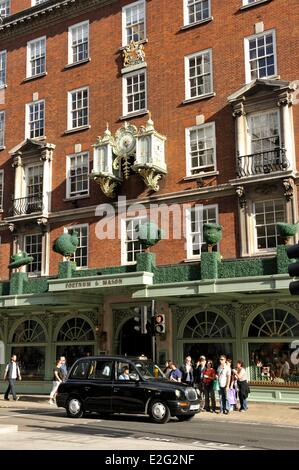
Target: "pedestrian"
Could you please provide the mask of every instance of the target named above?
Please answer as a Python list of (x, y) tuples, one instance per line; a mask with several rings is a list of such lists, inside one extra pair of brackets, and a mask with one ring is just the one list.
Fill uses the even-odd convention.
[(65, 381), (67, 376), (67, 371), (68, 373), (67, 369), (66, 360), (65, 356), (60, 356), (61, 371), (62, 381)]
[(56, 365), (53, 371), (53, 384), (52, 389), (50, 393), (49, 404), (51, 405), (55, 405), (55, 401), (54, 400), (59, 386), (63, 381), (62, 365), (60, 360), (56, 360)]
[(6, 380), (7, 379), (9, 383), (6, 391), (4, 395), (4, 399), (8, 401), (10, 392), (13, 396), (13, 400), (17, 401), (20, 398), (16, 396), (15, 387), (15, 381), (18, 380), (22, 380), (19, 366), (17, 362), (17, 356), (12, 354), (10, 362), (6, 365), (4, 376), (4, 380)]
[(171, 366), (170, 368), (170, 363), (173, 361), (167, 360), (165, 363), (165, 368), (163, 369), (163, 373), (164, 373), (167, 379), (169, 379), (170, 374), (172, 370)]
[(244, 364), (242, 360), (238, 360), (235, 369), (233, 369), (233, 373), (234, 373), (237, 379), (238, 390), (238, 394), (240, 403), (240, 412), (244, 412), (248, 410), (248, 408), (247, 399), (250, 392), (249, 385), (248, 385), (246, 369), (244, 368)]
[[(213, 383), (216, 376), (216, 373), (213, 367), (213, 364), (211, 360), (208, 360), (206, 369), (204, 373), (203, 380), (204, 387), (205, 401), (205, 409), (206, 411), (210, 411), (214, 413), (216, 412), (215, 392), (213, 388)], [(210, 399), (211, 401), (211, 408), (210, 405)]]
[(206, 357), (202, 355), (201, 355), (198, 360), (196, 364), (194, 373), (195, 377), (195, 383), (197, 384), (200, 394), (199, 400), (200, 402), (200, 410), (204, 412), (204, 404), (205, 400), (204, 389), (204, 384), (203, 382), (204, 374), (206, 370)]
[(179, 382), (181, 382), (182, 377), (182, 373), (181, 372), (177, 367), (176, 363), (172, 361), (171, 360), (170, 365), (171, 371), (169, 377), (170, 381)]
[(194, 380), (193, 368), (192, 363), (192, 359), (190, 355), (186, 356), (184, 364), (181, 366), (180, 370), (182, 373), (182, 382), (185, 383), (190, 386), (193, 386)]
[(221, 355), (219, 361), (220, 359), (220, 364), (217, 370), (217, 377), (219, 381), (220, 390), (219, 392), (221, 404), (220, 405), (220, 409), (223, 413), (224, 414), (228, 414), (229, 412), (229, 407), (227, 394), (229, 387), (231, 379), (231, 370), (229, 366), (227, 365), (226, 361), (226, 357), (225, 355)]

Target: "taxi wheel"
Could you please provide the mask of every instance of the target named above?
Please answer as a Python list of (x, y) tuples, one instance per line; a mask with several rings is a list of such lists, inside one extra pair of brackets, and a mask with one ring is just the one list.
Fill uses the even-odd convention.
[(149, 410), (149, 414), (150, 416), (152, 421), (156, 423), (163, 424), (168, 422), (170, 418), (170, 411), (167, 405), (162, 401), (158, 400), (155, 400), (150, 403)]
[(180, 421), (186, 421), (191, 420), (194, 416), (196, 414), (188, 414), (186, 415), (181, 415), (177, 416), (177, 419)]
[(71, 397), (73, 398), (70, 398), (67, 404), (67, 409), (66, 407), (67, 415), (70, 417), (74, 418), (78, 418), (82, 417), (84, 412), (82, 402), (79, 398)]

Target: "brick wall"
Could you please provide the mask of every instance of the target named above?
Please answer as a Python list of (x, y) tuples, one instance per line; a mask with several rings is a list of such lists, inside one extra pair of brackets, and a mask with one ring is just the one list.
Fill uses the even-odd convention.
[[(147, 35), (149, 42), (145, 44), (148, 84), (148, 108), (151, 112), (157, 130), (167, 136), (167, 159), (168, 175), (161, 181), (158, 195), (197, 188), (196, 180), (186, 180), (185, 128), (194, 125), (197, 114), (204, 114), (206, 122), (215, 120), (217, 143), (217, 167), (220, 175), (204, 179), (204, 184), (213, 186), (226, 183), (235, 176), (235, 146), (234, 123), (227, 97), (245, 83), (244, 48), (244, 37), (254, 33), (254, 24), (263, 21), (265, 30), (276, 28), (278, 73), (283, 80), (294, 80), (298, 78), (299, 49), (298, 36), (296, 32), (299, 17), (297, 0), (276, 0), (241, 11), (241, 0), (212, 1), (213, 21), (184, 30), (180, 29), (183, 24), (182, 0), (147, 0)], [(92, 146), (98, 135), (102, 135), (108, 121), (112, 132), (123, 124), (118, 118), (122, 115), (121, 44), (121, 7), (132, 2), (122, 0), (117, 3), (71, 19), (66, 18), (53, 26), (40, 28), (14, 38), (0, 38), (2, 49), (7, 49), (8, 55), (7, 70), (7, 88), (5, 92), (5, 103), (0, 105), (0, 110), (6, 109), (6, 149), (0, 152), (0, 168), (5, 169), (5, 186), (4, 217), (10, 205), (14, 182), (14, 171), (11, 167), (9, 151), (24, 139), (25, 104), (31, 102), (33, 93), (38, 92), (39, 99), (46, 99), (46, 141), (56, 145), (53, 161), (52, 198), (52, 212), (74, 209), (74, 224), (75, 220), (75, 209), (72, 203), (64, 200), (66, 196), (66, 155), (74, 152), (74, 145), (80, 143), (83, 151), (89, 150), (92, 161)], [(185, 99), (184, 80), (184, 56), (212, 47), (214, 87), (217, 96), (186, 104), (181, 103)], [(67, 92), (82, 86), (90, 86), (90, 129), (63, 136), (67, 126)], [(235, 196), (209, 200), (208, 203), (219, 202), (219, 221), (224, 227), (224, 237), (221, 243), (221, 251), (226, 258), (238, 256), (238, 239), (237, 200)], [(90, 22), (90, 62), (68, 69), (63, 68), (67, 63), (67, 28), (88, 18)], [(44, 35), (47, 37), (47, 76), (34, 80), (23, 82), (26, 75), (26, 42)], [(120, 245), (118, 241), (109, 241), (104, 245), (96, 240), (93, 229), (94, 221), (90, 221), (90, 267), (120, 264)], [(162, 241), (153, 249), (157, 254), (157, 263), (164, 264), (182, 261), (186, 256), (183, 240), (174, 240), (170, 242)], [(141, 198), (149, 194), (138, 177), (133, 176), (123, 184), (119, 193), (131, 198)], [(107, 201), (95, 183), (91, 182), (90, 198), (78, 200), (77, 208), (91, 206)], [(16, 12), (30, 6), (30, 0), (12, 0), (12, 11)], [(298, 138), (299, 115), (298, 106), (294, 106), (295, 139), (298, 148)], [(3, 261), (10, 250), (7, 245), (12, 236), (8, 234), (3, 240), (1, 251)], [(51, 243), (62, 230), (63, 220), (60, 225), (51, 227)], [(57, 272), (58, 257), (54, 254), (51, 258), (51, 273)], [(145, 123), (147, 116), (130, 119), (137, 126)], [(7, 277), (6, 260), (0, 269), (0, 277)]]

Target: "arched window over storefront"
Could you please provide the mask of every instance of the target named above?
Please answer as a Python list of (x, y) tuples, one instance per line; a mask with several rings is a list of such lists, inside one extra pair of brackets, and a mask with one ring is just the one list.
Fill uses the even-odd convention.
[(277, 384), (291, 383), (295, 384), (299, 383), (299, 368), (296, 360), (294, 362), (294, 353), (296, 353), (296, 342), (299, 346), (299, 318), (297, 314), (288, 311), (282, 308), (271, 308), (262, 311), (253, 318), (248, 326), (248, 346), (250, 377), (251, 381), (261, 381), (266, 384), (276, 383)]
[(41, 323), (34, 319), (28, 319), (17, 325), (13, 332), (11, 342), (11, 354), (16, 354), (21, 370), (22, 378), (26, 380), (39, 380), (44, 378), (45, 368), (46, 337), (44, 328)]
[(70, 317), (62, 324), (57, 334), (56, 347), (56, 357), (65, 356), (67, 361), (67, 366), (70, 367), (78, 358), (94, 354), (95, 348), (95, 335), (94, 326), (85, 318), (79, 316), (77, 317)]
[(221, 354), (225, 354), (229, 357), (233, 357), (234, 352), (235, 342), (233, 335), (232, 328), (227, 318), (219, 312), (215, 311), (204, 310), (193, 314), (186, 322), (182, 329), (182, 335), (180, 340), (181, 350), (183, 356), (190, 354), (193, 360), (197, 361), (200, 355), (203, 355), (217, 363), (218, 359)]

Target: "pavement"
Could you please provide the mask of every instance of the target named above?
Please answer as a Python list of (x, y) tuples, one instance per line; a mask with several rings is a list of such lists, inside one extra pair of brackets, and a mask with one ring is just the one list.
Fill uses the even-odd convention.
[[(64, 420), (64, 409), (60, 409), (59, 414), (55, 413), (56, 407), (48, 404), (48, 395), (31, 395), (19, 394), (19, 400), (14, 402), (11, 398), (8, 402), (0, 395), (0, 450), (15, 450), (17, 440), (19, 450), (116, 450), (125, 451), (147, 450), (154, 451), (165, 450), (175, 452), (179, 451), (225, 450), (292, 449), (298, 449), (297, 445), (299, 433), (299, 404), (278, 404), (249, 402), (249, 410), (243, 414), (237, 411), (232, 412), (227, 415), (204, 412), (197, 414), (193, 420), (194, 435), (188, 431), (188, 427), (183, 423), (178, 423), (178, 429), (174, 432), (172, 421), (156, 430), (159, 425), (154, 425), (147, 431), (148, 424), (139, 417), (137, 429), (134, 422), (122, 415), (116, 416), (116, 423), (112, 419), (107, 426), (102, 419), (84, 417), (78, 420)], [(223, 440), (223, 432), (229, 433), (229, 437)], [(194, 441), (199, 435), (200, 439)]]
[[(298, 404), (257, 403), (248, 401), (249, 408), (247, 412), (241, 413), (237, 411), (230, 412), (227, 416), (219, 413), (215, 414), (207, 412), (202, 412), (195, 415), (195, 419), (203, 418), (206, 420), (233, 422), (243, 423), (272, 424), (278, 426), (289, 426), (299, 428), (299, 393), (298, 396)], [(17, 401), (12, 400), (8, 401), (4, 400), (2, 395), (0, 398), (0, 414), (1, 412), (1, 408), (12, 408), (16, 409), (29, 408), (38, 408), (36, 409), (46, 408), (53, 409), (54, 407), (48, 404), (49, 397), (46, 395), (32, 395), (20, 394)]]

